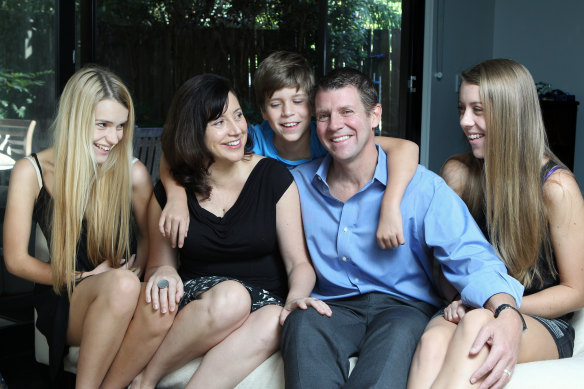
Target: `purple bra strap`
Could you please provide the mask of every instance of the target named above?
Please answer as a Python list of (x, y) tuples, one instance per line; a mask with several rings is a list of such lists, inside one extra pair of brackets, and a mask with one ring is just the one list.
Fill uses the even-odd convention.
[(556, 165), (545, 175), (544, 182), (547, 181), (547, 180), (552, 173), (559, 169), (563, 169), (563, 167), (562, 166), (558, 166)]

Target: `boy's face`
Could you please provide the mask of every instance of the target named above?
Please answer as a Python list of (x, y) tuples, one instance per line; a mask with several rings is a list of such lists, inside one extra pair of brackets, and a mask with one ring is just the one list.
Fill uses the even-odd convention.
[(286, 87), (275, 91), (271, 97), (266, 100), (266, 104), (262, 112), (263, 119), (268, 121), (276, 136), (287, 142), (295, 142), (308, 135), (311, 116), (308, 96), (304, 90), (293, 87)]

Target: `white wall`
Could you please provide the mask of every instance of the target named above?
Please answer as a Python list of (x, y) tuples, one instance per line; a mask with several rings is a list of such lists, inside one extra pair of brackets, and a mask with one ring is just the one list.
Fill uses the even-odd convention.
[(574, 95), (579, 102), (576, 133), (576, 145), (574, 171), (580, 185), (584, 189), (584, 38), (584, 0), (561, 0), (557, 1), (539, 0), (496, 0), (493, 56), (498, 57), (511, 58), (525, 65), (531, 72), (536, 82), (541, 81), (550, 83), (552, 87)]
[[(579, 102), (574, 171), (582, 189), (584, 186), (584, 75), (584, 23), (581, 18), (584, 13), (584, 0), (427, 0), (430, 16), (426, 21), (427, 27), (432, 33), (431, 37), (426, 36), (426, 50), (433, 56), (425, 55), (424, 91), (426, 95), (424, 100), (421, 157), (422, 163), (437, 172), (447, 157), (469, 149), (459, 127), (456, 109), (457, 95), (455, 91), (456, 74), (485, 59), (502, 57), (514, 59), (523, 64), (530, 70), (535, 80), (549, 82), (553, 87), (575, 95)], [(438, 70), (444, 74), (442, 80), (438, 80), (434, 75)]]
[[(436, 173), (449, 156), (468, 150), (468, 144), (459, 126), (457, 108), (458, 97), (457, 82), (460, 72), (481, 61), (492, 57), (494, 18), (494, 5), (493, 1), (475, 0), (427, 0), (426, 5), (432, 13), (432, 19), (426, 18), (426, 22), (432, 25), (432, 36), (426, 35), (426, 48), (431, 45), (432, 59), (426, 51), (424, 80), (425, 92), (430, 99), (423, 99), (427, 104), (423, 108), (423, 125), (427, 122), (427, 127), (422, 129), (421, 162)], [(438, 72), (442, 73), (441, 80), (434, 76)]]

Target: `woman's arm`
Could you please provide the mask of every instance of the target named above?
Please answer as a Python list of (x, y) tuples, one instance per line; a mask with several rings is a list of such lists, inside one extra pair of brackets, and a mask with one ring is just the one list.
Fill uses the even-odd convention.
[(321, 314), (330, 316), (332, 313), (329, 307), (322, 301), (309, 297), (316, 280), (315, 272), (310, 262), (307, 248), (304, 238), (298, 190), (296, 184), (293, 182), (278, 202), (276, 206), (277, 220), (277, 234), (280, 248), (288, 276), (289, 291), (284, 308), (280, 317), (280, 323), (283, 324), (288, 314), (296, 308), (305, 309), (310, 305)]
[(8, 271), (17, 276), (39, 284), (52, 285), (51, 265), (29, 255), (28, 249), (31, 231), (33, 210), (36, 199), (40, 190), (34, 166), (28, 160), (22, 159), (14, 165), (11, 175), (5, 213), (3, 235), (3, 250), (5, 261)]
[(148, 223), (147, 216), (149, 200), (152, 194), (152, 183), (148, 172), (145, 166), (139, 160), (132, 165), (132, 204), (134, 216), (138, 230), (138, 241), (136, 257), (133, 266), (140, 269), (140, 274), (142, 274), (145, 268), (148, 255)]
[(388, 165), (388, 176), (387, 187), (381, 205), (379, 222), (377, 232), (377, 240), (379, 245), (382, 249), (395, 248), (405, 243), (400, 205), (404, 193), (418, 166), (419, 154), (419, 147), (413, 142), (403, 139), (387, 137), (375, 137), (375, 140), (386, 153), (388, 157), (387, 161)]
[(524, 313), (552, 318), (581, 309), (584, 305), (584, 201), (576, 180), (570, 172), (562, 169), (553, 173), (544, 184), (544, 199), (552, 244), (556, 258), (560, 281), (559, 285), (548, 288), (532, 295), (524, 297), (520, 310)]
[(454, 190), (460, 197), (462, 197), (468, 178), (469, 172), (469, 168), (463, 163), (457, 159), (451, 157), (443, 166), (440, 173), (442, 177), (450, 188)]
[[(149, 245), (147, 266), (144, 279), (146, 283), (145, 294), (147, 303), (152, 303), (155, 310), (160, 308), (162, 313), (170, 312), (174, 311), (183, 294), (183, 283), (177, 271), (176, 249), (172, 248), (170, 242), (156, 231), (162, 210), (154, 194), (150, 199), (148, 209), (148, 241)], [(159, 289), (158, 282), (164, 280), (168, 281), (168, 288)]]
[(170, 240), (172, 247), (177, 247), (182, 248), (188, 231), (189, 223), (189, 214), (185, 189), (176, 182), (172, 176), (163, 154), (160, 163), (160, 177), (165, 189), (167, 196), (167, 202), (162, 213), (158, 224), (161, 234)]

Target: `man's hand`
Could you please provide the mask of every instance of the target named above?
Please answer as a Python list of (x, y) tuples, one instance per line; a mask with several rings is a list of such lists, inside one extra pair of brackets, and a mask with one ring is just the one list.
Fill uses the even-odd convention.
[(483, 326), (479, 332), (469, 352), (470, 356), (477, 355), (483, 347), (488, 346), (491, 348), (488, 356), (484, 363), (475, 371), (471, 377), (470, 382), (473, 383), (484, 377), (484, 381), (480, 385), (479, 389), (486, 389), (488, 388), (499, 389), (503, 388), (510, 380), (514, 369), (517, 362), (523, 327), (522, 321), (517, 312), (511, 309), (506, 309), (501, 312), (499, 317)]

